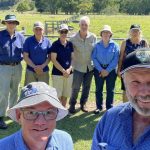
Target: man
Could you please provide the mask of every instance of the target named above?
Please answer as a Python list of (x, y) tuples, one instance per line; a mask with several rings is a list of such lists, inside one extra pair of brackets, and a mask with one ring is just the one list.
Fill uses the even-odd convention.
[(6, 29), (1, 31), (0, 32), (0, 129), (5, 129), (8, 127), (7, 126), (4, 121), (3, 118), (5, 116), (5, 112), (8, 106), (9, 108), (12, 107), (16, 102), (16, 100), (18, 96), (18, 87), (21, 80), (22, 72), (21, 60), (23, 59), (21, 54), (23, 49), (24, 38), (23, 35), (16, 31), (16, 26), (19, 25), (19, 21), (17, 20), (15, 15), (6, 15), (5, 18), (5, 20), (2, 20), (2, 25), (3, 23), (6, 27)]
[(100, 121), (97, 126), (94, 134), (92, 146), (92, 150), (101, 150), (105, 149), (118, 150), (150, 150), (150, 49), (147, 48), (143, 49), (139, 49), (131, 53), (125, 58), (124, 67), (123, 71), (121, 72), (125, 85), (126, 89), (126, 93), (129, 100), (130, 101), (119, 106), (113, 108), (107, 111), (104, 115)]
[(65, 117), (68, 113), (68, 112), (62, 105), (58, 99), (57, 96), (56, 90), (53, 88), (48, 86), (46, 83), (42, 82), (33, 82), (31, 83), (30, 83), (22, 89), (20, 97), (18, 101), (18, 104), (8, 110), (7, 115), (13, 120), (17, 122), (21, 125), (21, 130), (5, 138), (0, 140), (0, 149), (5, 150), (29, 150), (27, 149), (34, 150), (73, 150), (73, 145), (71, 136), (67, 133), (63, 131), (55, 129), (56, 125), (56, 121), (57, 121)]
[(96, 36), (88, 31), (90, 23), (89, 17), (85, 16), (80, 19), (80, 21), (79, 26), (80, 28), (79, 32), (72, 36), (70, 40), (73, 44), (74, 48), (74, 52), (73, 65), (74, 70), (73, 75), (72, 94), (70, 100), (70, 105), (69, 112), (71, 113), (75, 113), (75, 105), (77, 101), (78, 94), (81, 86), (82, 84), (82, 91), (80, 101), (80, 106), (82, 111), (84, 112), (88, 112), (88, 111), (85, 105), (88, 99), (90, 89), (93, 73), (93, 64), (91, 60), (91, 54), (94, 46), (96, 42)]
[(33, 28), (34, 35), (26, 39), (25, 44), (24, 42), (23, 52), (24, 60), (26, 61), (27, 65), (26, 73), (25, 78), (25, 85), (26, 85), (31, 82), (38, 81), (42, 81), (47, 83), (48, 85), (49, 83), (49, 71), (48, 64), (50, 61), (50, 56), (49, 58), (51, 43), (48, 38), (44, 37), (44, 27), (43, 23), (42, 23), (38, 21), (34, 23)]

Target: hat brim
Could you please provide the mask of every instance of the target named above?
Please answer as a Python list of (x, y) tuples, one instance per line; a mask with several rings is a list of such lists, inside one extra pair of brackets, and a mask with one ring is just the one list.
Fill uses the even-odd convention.
[(143, 65), (140, 64), (138, 65), (134, 65), (127, 68), (121, 71), (120, 74), (122, 75), (129, 70), (136, 68), (145, 68), (150, 69), (150, 65), (148, 64), (141, 64)]
[(105, 29), (103, 30), (101, 30), (100, 33), (101, 35), (103, 31), (107, 31), (111, 33), (112, 35), (113, 33), (113, 32), (109, 30)]
[(44, 29), (44, 27), (40, 26), (36, 26), (32, 28), (36, 29), (34, 28), (39, 28)]
[(59, 31), (65, 30), (69, 31), (69, 28), (63, 28), (59, 29)]
[(2, 22), (1, 23), (5, 25), (5, 23), (9, 21), (14, 22), (16, 22), (17, 26), (18, 25), (21, 23), (19, 21), (11, 19), (6, 19), (8, 20), (2, 20)]
[(134, 30), (134, 29), (138, 30), (142, 30), (141, 29), (137, 27), (138, 28), (134, 27), (136, 28), (132, 28), (129, 30)]
[(64, 107), (62, 105), (58, 99), (53, 97), (49, 95), (43, 94), (36, 94), (38, 95), (34, 95), (27, 98), (21, 101), (16, 105), (8, 110), (7, 112), (7, 116), (8, 116), (13, 120), (17, 122), (18, 122), (17, 118), (16, 117), (16, 109), (28, 107), (33, 106), (39, 104), (43, 102), (47, 102), (58, 109), (58, 112), (56, 120), (57, 121), (62, 119), (68, 114), (68, 110)]

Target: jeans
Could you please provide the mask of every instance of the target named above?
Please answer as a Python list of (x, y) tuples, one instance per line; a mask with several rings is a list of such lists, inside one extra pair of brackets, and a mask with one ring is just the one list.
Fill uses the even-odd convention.
[(4, 65), (0, 65), (0, 117), (5, 115), (5, 110), (6, 112), (7, 106), (9, 108), (13, 107), (16, 103), (18, 98), (18, 90), (19, 84), (21, 80), (22, 74), (22, 68), (21, 64), (14, 66)]
[(75, 106), (75, 105), (77, 101), (78, 94), (81, 86), (82, 84), (82, 91), (80, 101), (80, 105), (84, 105), (87, 102), (89, 94), (91, 84), (93, 75), (93, 71), (87, 71), (87, 73), (83, 73), (76, 70), (74, 70), (73, 75), (72, 93), (71, 96), (69, 103), (71, 106)]
[(99, 76), (99, 73), (97, 69), (94, 69), (94, 73), (96, 88), (96, 93), (95, 91), (96, 99), (96, 103), (97, 109), (102, 109), (103, 107), (103, 89), (105, 79), (106, 81), (106, 89), (107, 93), (106, 98), (106, 109), (110, 109), (113, 106), (114, 92), (116, 78), (117, 76), (115, 70), (112, 70), (109, 74), (108, 76), (103, 78)]

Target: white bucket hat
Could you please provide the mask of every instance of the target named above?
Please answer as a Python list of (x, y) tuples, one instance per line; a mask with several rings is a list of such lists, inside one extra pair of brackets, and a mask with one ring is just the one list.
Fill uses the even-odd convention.
[(64, 30), (70, 31), (69, 30), (69, 28), (67, 24), (61, 24), (59, 27), (59, 31)]
[(58, 109), (58, 112), (56, 120), (57, 121), (63, 118), (68, 114), (68, 110), (67, 109), (63, 107), (58, 98), (57, 95), (56, 89), (47, 85), (45, 82), (34, 82), (30, 83), (21, 90), (21, 94), (17, 104), (13, 107), (11, 108), (7, 111), (7, 115), (13, 120), (17, 122), (18, 122), (16, 118), (16, 109), (28, 107), (39, 104), (43, 102), (47, 102)]
[(109, 31), (112, 35), (113, 33), (110, 26), (108, 25), (104, 25), (101, 31), (100, 32), (101, 35), (103, 31)]

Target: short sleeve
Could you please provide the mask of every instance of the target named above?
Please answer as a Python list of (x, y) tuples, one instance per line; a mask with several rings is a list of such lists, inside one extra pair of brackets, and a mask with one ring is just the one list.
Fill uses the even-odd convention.
[(29, 39), (27, 38), (24, 43), (23, 46), (23, 52), (29, 53)]

